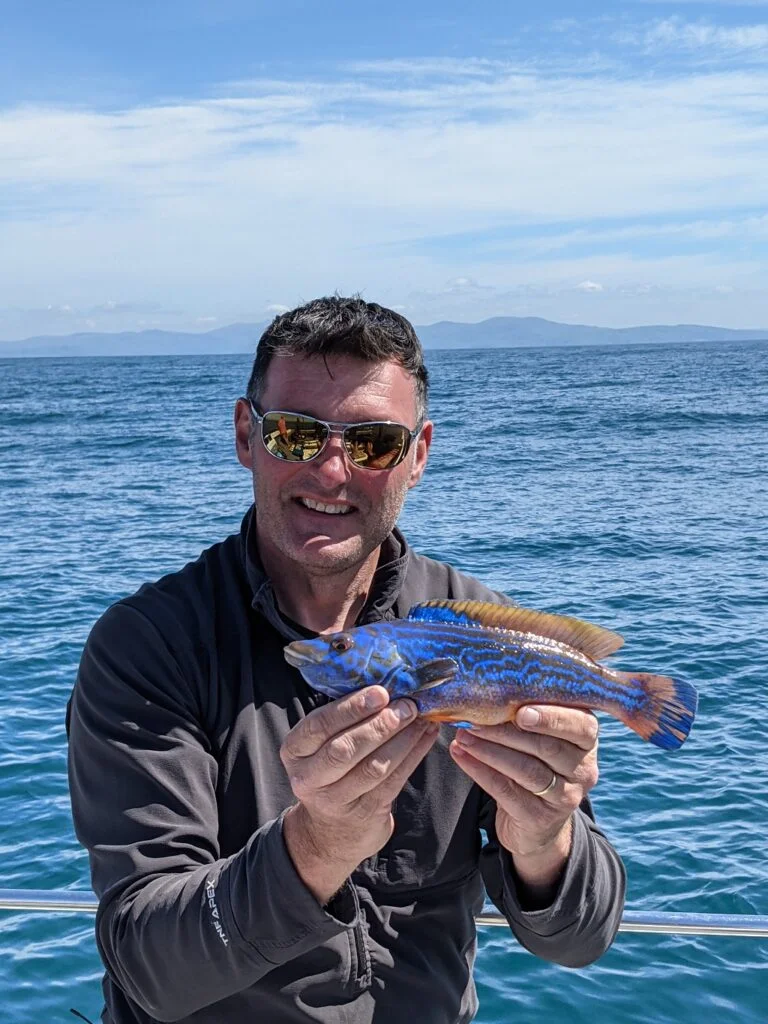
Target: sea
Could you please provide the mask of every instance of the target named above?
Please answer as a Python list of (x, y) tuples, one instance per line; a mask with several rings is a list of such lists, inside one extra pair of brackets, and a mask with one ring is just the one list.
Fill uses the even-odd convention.
[[(592, 795), (598, 821), (625, 859), (629, 910), (766, 916), (768, 900), (768, 342), (650, 346), (428, 351), (434, 440), (426, 477), (410, 495), (400, 524), (415, 549), (449, 562), (531, 607), (576, 615), (619, 631), (626, 641), (614, 665), (681, 676), (700, 688), (700, 707), (690, 738), (678, 752), (655, 749), (609, 717), (601, 717), (600, 780)], [(64, 715), (83, 643), (100, 612), (144, 582), (179, 568), (208, 545), (237, 530), (251, 499), (249, 476), (235, 460), (232, 433), (233, 403), (245, 388), (251, 362), (247, 356), (0, 359), (0, 887), (45, 890), (89, 890), (89, 861), (73, 834), (67, 790)], [(573, 971), (535, 959), (503, 928), (482, 927), (476, 973), (482, 1024), (701, 1024), (756, 1024), (768, 1021), (768, 939), (621, 933), (600, 962)], [(95, 1023), (103, 1008), (92, 916), (0, 911), (0, 1023), (5, 1024), (71, 1024), (73, 1008)]]

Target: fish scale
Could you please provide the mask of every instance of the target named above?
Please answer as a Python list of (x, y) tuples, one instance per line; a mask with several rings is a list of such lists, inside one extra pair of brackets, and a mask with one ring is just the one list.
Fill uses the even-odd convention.
[[(562, 681), (564, 688), (568, 688), (567, 679), (579, 686), (587, 685), (588, 659), (584, 659), (584, 665), (576, 668), (567, 656), (558, 659), (555, 650), (547, 650), (546, 645), (535, 645), (526, 634), (506, 633), (504, 645), (496, 642), (496, 631), (477, 630), (467, 636), (467, 629), (446, 630), (433, 635), (418, 624), (405, 621), (397, 630), (400, 645), (399, 634), (406, 638), (403, 648), (414, 664), (423, 658), (427, 646), (441, 649), (443, 656), (454, 658), (468, 675), (476, 675), (483, 678), (485, 687), (491, 681), (502, 680), (507, 684), (510, 678), (532, 683), (539, 683), (547, 689)], [(602, 692), (610, 683), (596, 672), (596, 692)], [(551, 682), (538, 679), (546, 672), (550, 674)]]
[[(537, 699), (555, 703), (575, 697), (587, 704), (597, 700), (614, 700), (632, 713), (642, 705), (644, 694), (640, 687), (622, 685), (611, 680), (610, 671), (593, 663), (590, 671), (588, 659), (579, 664), (545, 644), (537, 645), (525, 634), (507, 634), (505, 646), (498, 642), (494, 632), (477, 628), (471, 632), (464, 627), (428, 632), (422, 623), (406, 621), (395, 626), (398, 646), (409, 662), (415, 664), (424, 659), (427, 650), (439, 650), (440, 656), (454, 659), (460, 667), (460, 677), (441, 686), (439, 693), (426, 691), (417, 699), (422, 713), (468, 698), (477, 704), (498, 705), (500, 689), (505, 703), (512, 703), (518, 696), (521, 702)], [(408, 687), (398, 687), (398, 676), (387, 687), (393, 696), (408, 696)]]

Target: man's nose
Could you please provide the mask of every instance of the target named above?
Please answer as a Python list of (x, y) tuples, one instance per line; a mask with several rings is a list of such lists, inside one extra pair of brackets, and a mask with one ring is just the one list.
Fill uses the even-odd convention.
[(350, 479), (352, 466), (341, 438), (338, 434), (331, 434), (324, 448), (313, 462), (316, 473), (329, 483), (345, 482)]

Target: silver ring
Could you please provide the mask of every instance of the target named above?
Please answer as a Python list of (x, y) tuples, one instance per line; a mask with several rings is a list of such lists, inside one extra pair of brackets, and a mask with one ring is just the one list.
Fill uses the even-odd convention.
[(557, 773), (553, 772), (552, 778), (547, 786), (543, 789), (539, 791), (533, 791), (533, 795), (539, 797), (543, 797), (549, 794), (553, 790), (557, 783), (558, 777)]

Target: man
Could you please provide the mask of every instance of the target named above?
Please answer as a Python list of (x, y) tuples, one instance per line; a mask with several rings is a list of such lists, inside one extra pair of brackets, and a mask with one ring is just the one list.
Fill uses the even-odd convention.
[[(96, 937), (106, 968), (104, 1021), (116, 1024), (157, 1021), (386, 1024), (416, 1013), (419, 1022), (450, 1024), (472, 1020), (477, 1004), (472, 975), (476, 944), (474, 917), (483, 904), (483, 883), (519, 940), (537, 955), (572, 967), (589, 963), (607, 949), (618, 927), (625, 893), (623, 864), (593, 823), (587, 793), (596, 781), (597, 722), (588, 711), (548, 707), (524, 709), (513, 724), (462, 732), (423, 723), (409, 700), (391, 703), (382, 687), (368, 687), (332, 703), (310, 689), (281, 653), (288, 641), (407, 614), (409, 606), (428, 597), (508, 601), (448, 566), (414, 554), (395, 525), (407, 493), (425, 471), (432, 434), (421, 348), (409, 321), (375, 304), (339, 298), (321, 299), (276, 318), (260, 340), (246, 396), (235, 405), (237, 458), (252, 474), (255, 500), (238, 534), (205, 551), (197, 561), (111, 607), (95, 626), (83, 655), (70, 714), (70, 780), (76, 832), (90, 853), (94, 889), (100, 898)], [(299, 416), (306, 449), (301, 461), (288, 460), (264, 441), (287, 413)], [(361, 456), (370, 441), (373, 451), (398, 451), (384, 469)]]

